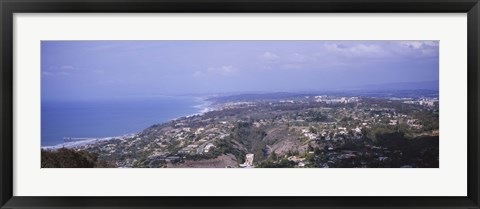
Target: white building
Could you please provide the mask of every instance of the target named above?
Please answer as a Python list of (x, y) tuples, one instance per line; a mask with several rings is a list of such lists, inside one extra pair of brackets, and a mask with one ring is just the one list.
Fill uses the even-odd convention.
[(216, 146), (211, 143), (208, 143), (204, 148), (204, 152), (207, 153), (208, 153), (210, 149), (215, 147)]
[(253, 166), (254, 154), (246, 154), (246, 159), (244, 164), (240, 164), (241, 167), (251, 167)]

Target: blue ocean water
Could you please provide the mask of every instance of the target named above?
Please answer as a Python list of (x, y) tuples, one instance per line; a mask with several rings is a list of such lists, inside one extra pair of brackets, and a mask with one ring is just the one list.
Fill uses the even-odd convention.
[(50, 146), (64, 143), (63, 137), (83, 138), (108, 137), (134, 133), (138, 132), (154, 124), (162, 123), (180, 117), (200, 113), (205, 103), (197, 98), (189, 97), (160, 97), (156, 98), (106, 101), (60, 102), (42, 102), (41, 111), (41, 146)]

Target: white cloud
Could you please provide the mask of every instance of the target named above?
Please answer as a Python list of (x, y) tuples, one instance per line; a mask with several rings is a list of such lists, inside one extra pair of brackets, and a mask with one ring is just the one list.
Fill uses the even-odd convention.
[(270, 52), (267, 52), (263, 53), (260, 57), (261, 59), (269, 61), (275, 61), (279, 59), (280, 57), (276, 54)]
[(64, 70), (71, 70), (76, 69), (71, 65), (63, 65), (59, 67), (61, 68), (59, 69)]
[(193, 75), (193, 76), (197, 77), (205, 75), (203, 74), (206, 74), (201, 71), (195, 71)]
[(42, 76), (66, 76), (71, 74), (68, 72), (63, 71), (57, 72), (43, 71), (42, 74)]
[(404, 41), (400, 42), (401, 46), (412, 49), (419, 49), (433, 47), (438, 47), (438, 41)]
[[(358, 43), (329, 43), (324, 45), (326, 52), (342, 57), (355, 58), (396, 58), (400, 57), (417, 58), (433, 57), (438, 56), (438, 51), (439, 41), (391, 41), (393, 42), (383, 43), (368, 42)], [(359, 61), (358, 59), (355, 61)]]
[(42, 72), (42, 75), (46, 76), (50, 76), (54, 74), (52, 73), (47, 71), (43, 71), (45, 72)]
[(263, 66), (259, 69), (264, 70), (271, 70), (272, 68), (272, 66)]
[(422, 47), (423, 43), (418, 41), (410, 41), (408, 42), (401, 42), (401, 46), (408, 48), (414, 49), (418, 49)]
[(236, 75), (238, 73), (238, 69), (237, 69), (232, 66), (228, 65), (229, 66), (222, 66), (217, 68), (213, 67), (207, 69), (207, 72), (211, 74), (229, 75)]
[(296, 53), (292, 54), (289, 58), (290, 61), (297, 62), (306, 62), (307, 60), (306, 56), (303, 55), (299, 53)]
[(424, 41), (424, 44), (428, 46), (437, 47), (439, 46), (439, 41)]
[(205, 71), (197, 71), (192, 75), (197, 77), (199, 76), (212, 75), (231, 76), (237, 75), (239, 72), (240, 71), (236, 68), (230, 65), (223, 65), (225, 66), (217, 67), (210, 67)]
[(366, 45), (368, 44), (357, 44), (353, 45), (345, 44), (330, 43), (325, 45), (325, 49), (330, 52), (336, 53), (344, 56), (353, 57), (377, 56), (383, 56), (381, 57), (388, 55), (388, 52), (378, 45), (372, 44)]
[(280, 66), (281, 68), (288, 69), (300, 69), (304, 66), (299, 64), (295, 64), (289, 63), (291, 64), (285, 64)]
[(413, 55), (419, 57), (429, 57), (438, 56), (438, 52), (439, 42), (437, 41), (402, 41), (401, 43), (400, 41), (400, 46), (404, 49), (402, 50), (398, 50), (396, 51), (400, 54), (407, 55)]

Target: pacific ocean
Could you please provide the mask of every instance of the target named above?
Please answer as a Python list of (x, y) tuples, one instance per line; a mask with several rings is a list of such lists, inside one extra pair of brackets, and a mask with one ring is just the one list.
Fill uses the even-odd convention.
[(206, 103), (198, 98), (192, 97), (169, 97), (142, 98), (140, 99), (122, 99), (95, 101), (54, 101), (42, 102), (41, 109), (41, 146), (51, 146), (64, 143), (64, 137), (81, 138), (99, 138), (117, 136), (134, 133), (138, 132), (152, 125), (166, 122), (173, 119), (194, 114), (199, 113), (205, 108)]

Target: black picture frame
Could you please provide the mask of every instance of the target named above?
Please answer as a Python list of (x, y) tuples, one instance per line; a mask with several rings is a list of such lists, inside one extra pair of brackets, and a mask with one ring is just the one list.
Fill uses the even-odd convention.
[[(479, 116), (479, 62), (480, 58), (479, 35), (480, 5), (478, 0), (326, 0), (139, 0), (0, 0), (1, 16), (1, 54), (0, 58), (1, 70), (0, 100), (2, 125), (0, 131), (0, 202), (1, 208), (463, 208), (468, 209), (479, 208), (479, 134), (478, 120)], [(189, 12), (238, 13), (278, 13), (282, 12), (297, 13), (468, 13), (468, 24), (468, 159), (468, 195), (464, 197), (304, 197), (213, 197), (209, 196), (201, 197), (29, 197), (13, 196), (13, 110), (15, 106), (13, 102), (13, 14), (18, 13), (121, 13), (185, 13)]]

